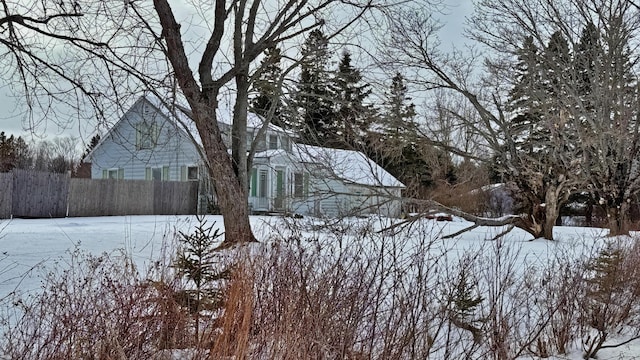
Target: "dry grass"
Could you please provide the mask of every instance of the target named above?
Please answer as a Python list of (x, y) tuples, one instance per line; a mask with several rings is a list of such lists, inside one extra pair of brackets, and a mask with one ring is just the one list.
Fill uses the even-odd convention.
[(50, 270), (45, 279), (47, 284), (40, 295), (4, 304), (1, 320), (6, 330), (0, 343), (0, 352), (10, 359), (279, 359), (515, 359), (522, 356), (547, 356), (584, 348), (585, 356), (594, 356), (600, 349), (617, 344), (611, 342), (612, 333), (632, 338), (639, 336), (640, 308), (634, 300), (640, 293), (640, 247), (634, 242), (613, 242), (608, 249), (620, 255), (613, 278), (598, 277), (592, 263), (603, 256), (601, 247), (581, 256), (557, 257), (546, 262), (522, 265), (517, 248), (500, 242), (487, 242), (483, 248), (451, 257), (442, 252), (442, 241), (430, 226), (416, 224), (408, 238), (376, 233), (372, 222), (363, 220), (326, 229), (311, 228), (299, 222), (273, 228), (272, 237), (266, 243), (224, 250), (220, 266), (230, 270), (232, 277), (217, 284), (225, 295), (221, 309), (200, 313), (201, 338), (194, 340), (194, 315), (180, 302), (181, 283), (167, 267), (140, 275), (125, 255), (88, 256), (75, 251), (64, 268)]

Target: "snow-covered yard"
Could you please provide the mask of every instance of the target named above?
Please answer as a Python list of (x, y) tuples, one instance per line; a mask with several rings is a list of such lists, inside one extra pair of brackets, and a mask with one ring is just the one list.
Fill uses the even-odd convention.
[[(194, 216), (131, 216), (127, 217), (76, 218), (56, 219), (14, 219), (0, 222), (0, 299), (13, 292), (32, 293), (39, 291), (46, 269), (56, 264), (63, 264), (69, 256), (68, 251), (78, 248), (97, 254), (123, 248), (140, 267), (148, 266), (161, 256), (173, 239), (176, 230), (188, 231), (197, 222)], [(419, 229), (420, 236), (432, 239), (430, 251), (446, 254), (440, 264), (455, 264), (467, 254), (490, 259), (502, 245), (513, 255), (515, 266), (528, 270), (542, 268), (554, 259), (572, 258), (594, 253), (594, 249), (601, 246), (606, 240), (606, 231), (592, 228), (568, 227), (556, 227), (556, 241), (533, 239), (522, 231), (514, 230), (498, 242), (488, 240), (498, 233), (499, 229), (477, 228), (454, 239), (440, 240), (437, 236), (453, 233), (470, 225), (456, 218), (451, 222), (440, 222), (425, 220)], [(640, 359), (640, 340), (616, 348), (600, 350), (598, 359)], [(270, 243), (269, 237), (282, 222), (280, 217), (252, 217), (251, 221), (258, 238)], [(344, 229), (346, 234), (356, 235), (360, 225), (381, 229), (391, 224), (389, 219), (353, 219), (346, 222)], [(408, 235), (400, 249), (413, 249), (411, 242), (417, 234), (405, 229)], [(581, 359), (581, 350), (573, 349), (568, 354), (555, 359)], [(222, 227), (222, 217), (208, 216), (207, 221)], [(488, 266), (495, 265), (491, 260), (484, 260)], [(309, 219), (289, 220), (309, 223)], [(373, 244), (370, 251), (375, 252), (377, 248)], [(522, 359), (532, 358), (523, 355)]]

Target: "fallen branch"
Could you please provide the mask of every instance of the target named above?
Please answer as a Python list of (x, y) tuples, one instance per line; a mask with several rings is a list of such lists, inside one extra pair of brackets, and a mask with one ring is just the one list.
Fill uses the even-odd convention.
[(474, 229), (480, 226), (476, 224), (473, 225), (452, 234), (446, 235), (441, 238), (446, 239), (453, 238), (462, 234), (466, 232)]
[(522, 227), (525, 222), (521, 216), (517, 215), (509, 215), (496, 218), (490, 218), (478, 216), (453, 208), (444, 205), (432, 200), (408, 199), (406, 203), (418, 205), (425, 208), (431, 209), (426, 212), (411, 216), (399, 222), (380, 230), (379, 232), (384, 232), (398, 228), (414, 222), (421, 219), (433, 217), (433, 213), (437, 211), (461, 218), (475, 224), (455, 233), (443, 236), (443, 240), (455, 237), (481, 226), (486, 226), (497, 227), (509, 225), (509, 228), (496, 236), (493, 240), (497, 239), (509, 232), (516, 226)]

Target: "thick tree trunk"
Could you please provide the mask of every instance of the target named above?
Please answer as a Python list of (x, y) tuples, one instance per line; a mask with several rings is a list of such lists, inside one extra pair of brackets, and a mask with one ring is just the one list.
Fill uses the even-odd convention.
[(629, 204), (623, 201), (619, 206), (615, 206), (607, 207), (607, 216), (609, 231), (609, 236), (625, 235), (629, 235), (630, 226), (628, 220)]
[(236, 78), (236, 86), (237, 90), (234, 108), (232, 131), (232, 151), (233, 163), (237, 178), (240, 183), (244, 188), (248, 189), (248, 183), (247, 142), (247, 115), (249, 103), (248, 101), (249, 85), (249, 81), (247, 75), (238, 75)]
[(545, 207), (545, 219), (542, 234), (542, 238), (549, 240), (554, 240), (553, 235), (553, 230), (555, 226), (557, 220), (559, 216), (559, 205), (557, 196), (555, 191), (547, 193)]
[(222, 140), (215, 116), (204, 109), (205, 113), (193, 113), (205, 117), (208, 121), (197, 121), (198, 130), (200, 134), (210, 134), (210, 136), (202, 136), (203, 147), (209, 164), (209, 173), (214, 185), (225, 228), (225, 238), (223, 246), (256, 241), (250, 226), (249, 218), (248, 195), (247, 189), (242, 184), (237, 175), (226, 147)]
[(528, 218), (523, 218), (522, 224), (516, 224), (520, 228), (526, 231), (536, 238), (541, 238), (549, 240), (554, 240), (553, 235), (553, 230), (559, 216), (560, 208), (560, 203), (558, 187), (554, 186), (549, 186), (545, 193), (545, 200), (544, 204), (535, 204)]

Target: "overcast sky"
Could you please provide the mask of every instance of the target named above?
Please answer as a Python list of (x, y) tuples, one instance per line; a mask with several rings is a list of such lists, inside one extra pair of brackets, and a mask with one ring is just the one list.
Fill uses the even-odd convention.
[[(0, 118), (0, 131), (4, 131), (5, 133), (25, 136), (30, 139), (34, 138), (34, 134), (25, 131), (24, 102), (22, 98), (17, 98), (15, 93), (9, 88), (4, 80), (0, 79)], [(441, 20), (444, 25), (440, 33), (440, 37), (442, 42), (443, 47), (448, 47), (452, 44), (458, 45), (462, 45), (464, 41), (462, 34), (466, 16), (470, 16), (473, 8), (472, 0), (444, 0), (449, 7), (449, 15), (441, 15)], [(58, 136), (71, 136), (78, 137), (85, 142), (93, 135), (94, 129), (88, 124), (75, 124), (65, 129), (61, 129), (54, 125), (49, 123), (38, 127), (36, 131), (36, 140), (43, 137), (48, 138), (52, 138)]]

